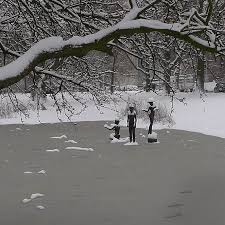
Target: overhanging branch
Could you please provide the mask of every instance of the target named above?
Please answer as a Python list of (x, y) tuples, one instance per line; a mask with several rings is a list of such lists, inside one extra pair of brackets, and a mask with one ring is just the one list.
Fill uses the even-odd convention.
[(182, 32), (182, 24), (175, 23), (171, 24), (164, 23), (156, 20), (150, 20), (138, 19), (129, 21), (121, 22), (114, 26), (105, 29), (93, 34), (82, 37), (76, 36), (64, 41), (61, 37), (53, 37), (41, 40), (23, 55), (11, 63), (0, 68), (0, 89), (7, 87), (17, 82), (26, 76), (39, 64), (49, 59), (59, 58), (72, 56), (81, 57), (85, 56), (89, 51), (95, 50), (110, 53), (110, 49), (107, 44), (112, 40), (117, 39), (121, 36), (128, 36), (139, 33), (159, 32), (163, 34), (175, 37), (189, 43), (195, 47), (206, 51), (215, 53), (221, 51), (215, 44), (214, 42), (210, 42), (199, 37)]

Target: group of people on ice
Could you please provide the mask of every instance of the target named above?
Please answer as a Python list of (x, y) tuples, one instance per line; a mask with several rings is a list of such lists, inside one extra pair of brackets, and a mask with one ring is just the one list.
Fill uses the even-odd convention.
[[(135, 110), (135, 108), (133, 104), (129, 104), (129, 108), (127, 114), (127, 126), (129, 130), (129, 139), (130, 143), (136, 143), (136, 137), (135, 132), (137, 121), (137, 114)], [(154, 101), (151, 97), (148, 102), (148, 107), (146, 110), (142, 110), (144, 111), (148, 114), (150, 122), (148, 132), (148, 142), (155, 142), (157, 141), (155, 137), (151, 138), (150, 137), (152, 134), (152, 130), (154, 119), (156, 107), (154, 104)], [(115, 139), (120, 140), (121, 136), (120, 135), (120, 127), (119, 123), (120, 123), (119, 119), (116, 118), (115, 120), (115, 124), (111, 125), (112, 126), (105, 125), (106, 128), (110, 130), (114, 130), (116, 132), (110, 136), (112, 138), (110, 139)]]

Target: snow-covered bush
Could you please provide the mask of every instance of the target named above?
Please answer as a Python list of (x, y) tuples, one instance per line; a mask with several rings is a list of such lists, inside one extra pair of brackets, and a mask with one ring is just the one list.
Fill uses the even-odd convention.
[[(166, 105), (162, 103), (158, 103), (156, 106), (157, 108), (155, 112), (154, 122), (157, 123), (172, 125), (175, 123), (170, 111)], [(139, 100), (141, 99), (129, 99), (129, 102), (132, 102), (134, 106), (135, 110), (137, 114), (137, 118), (147, 122), (149, 121), (149, 118), (147, 112), (143, 111), (143, 109), (147, 110), (148, 106), (146, 106), (146, 103), (142, 103), (144, 102)], [(125, 118), (129, 109), (129, 105), (128, 103), (125, 107), (121, 108), (120, 115), (121, 118)]]

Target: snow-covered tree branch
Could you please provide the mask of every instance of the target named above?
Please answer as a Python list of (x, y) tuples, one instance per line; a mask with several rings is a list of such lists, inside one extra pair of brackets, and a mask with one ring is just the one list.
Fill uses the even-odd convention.
[[(212, 25), (211, 19), (213, 12), (213, 4), (211, 0), (204, 1), (205, 4), (202, 13), (193, 8), (184, 13), (180, 13), (179, 10), (183, 4), (178, 1), (167, 1), (163, 0), (146, 1), (139, 3), (134, 0), (129, 0), (130, 9), (122, 19), (116, 23), (111, 25), (104, 28), (106, 24), (102, 27), (90, 23), (88, 24), (97, 27), (89, 34), (82, 36), (73, 36), (69, 38), (51, 35), (51, 37), (45, 38), (34, 44), (30, 42), (30, 49), (17, 59), (0, 68), (0, 89), (7, 87), (17, 82), (25, 77), (39, 65), (50, 59), (62, 58), (71, 56), (82, 57), (93, 50), (111, 53), (110, 42), (118, 39), (123, 36), (130, 36), (139, 33), (143, 33), (158, 32), (181, 40), (191, 45), (204, 51), (223, 54), (225, 47), (223, 36), (225, 31), (221, 27)], [(73, 6), (63, 5), (63, 1), (40, 1), (39, 3), (45, 12), (48, 12), (51, 19), (56, 21), (59, 17), (70, 23), (83, 23), (84, 25), (88, 23), (79, 16), (88, 16), (88, 13), (80, 13), (76, 10), (72, 10)], [(161, 21), (157, 19), (148, 18), (149, 12), (153, 6), (163, 7), (175, 7), (177, 3), (177, 14), (179, 14), (176, 19), (165, 21)], [(26, 18), (28, 26), (32, 26), (32, 21), (39, 27), (38, 22), (31, 10), (32, 2), (23, 0), (17, 7), (23, 6), (30, 16), (30, 18)], [(108, 18), (103, 12), (91, 15), (99, 19)], [(13, 20), (13, 17), (0, 19), (0, 25), (7, 20)], [(62, 11), (66, 11), (67, 17), (61, 15)], [(98, 26), (100, 30), (95, 32)]]

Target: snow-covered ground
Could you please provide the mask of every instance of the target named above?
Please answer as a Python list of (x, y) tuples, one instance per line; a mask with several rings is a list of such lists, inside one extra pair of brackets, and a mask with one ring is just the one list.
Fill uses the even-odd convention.
[[(174, 125), (162, 124), (154, 124), (153, 130), (154, 129), (170, 128), (198, 132), (211, 135), (225, 138), (225, 103), (224, 105), (225, 98), (225, 94), (221, 93), (208, 93), (202, 97), (200, 97), (199, 93), (180, 93), (176, 94), (172, 105), (171, 98), (162, 94), (157, 95), (150, 93), (127, 92), (119, 94), (121, 98), (115, 96), (116, 104), (112, 101), (103, 107), (97, 107), (91, 99), (86, 98), (86, 103), (87, 107), (82, 112), (82, 105), (74, 102), (70, 99), (68, 100), (75, 109), (79, 112), (74, 114), (62, 112), (61, 114), (57, 113), (53, 105), (53, 100), (48, 99), (46, 103), (47, 110), (40, 111), (38, 112), (34, 110), (29, 110), (29, 117), (27, 118), (18, 114), (13, 114), (12, 118), (4, 118), (0, 119), (0, 124), (19, 124), (23, 123), (27, 124), (48, 123), (56, 123), (62, 121), (68, 122), (69, 121), (97, 121), (114, 120), (114, 118), (121, 115), (121, 109), (126, 107), (127, 102), (135, 100), (137, 102), (141, 102), (143, 106), (150, 97), (154, 97), (156, 104), (160, 104), (165, 105), (170, 112), (172, 109), (172, 116), (175, 123)], [(29, 98), (25, 95), (17, 95), (18, 99), (22, 101), (26, 105), (28, 105)], [(139, 119), (137, 127), (142, 128), (146, 128), (149, 125)], [(121, 121), (121, 125), (126, 125), (126, 120), (124, 117)]]

